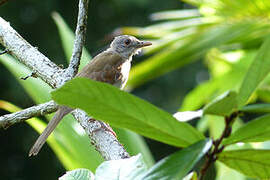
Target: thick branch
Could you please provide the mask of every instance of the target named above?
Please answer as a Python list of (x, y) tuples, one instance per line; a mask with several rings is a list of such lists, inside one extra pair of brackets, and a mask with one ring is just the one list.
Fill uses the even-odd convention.
[(57, 104), (54, 103), (54, 101), (49, 101), (49, 102), (35, 106), (13, 113), (2, 116), (0, 116), (0, 128), (5, 128), (5, 129), (16, 123), (22, 122), (33, 117), (39, 116), (51, 113), (56, 111), (57, 109)]
[(86, 32), (87, 20), (88, 4), (88, 0), (80, 0), (79, 3), (79, 8), (78, 17), (77, 21), (76, 34), (74, 42), (73, 50), (69, 66), (66, 70), (66, 71), (67, 76), (71, 76), (68, 78), (71, 79), (77, 74), (80, 63), (80, 60), (84, 43), (85, 41)]
[(36, 48), (32, 46), (17, 33), (10, 25), (10, 24), (0, 17), (0, 43), (8, 49), (9, 53), (10, 53), (32, 70), (37, 73), (38, 77), (39, 77), (44, 81), (54, 88), (58, 87), (62, 80), (63, 80), (61, 75), (62, 73), (63, 75), (63, 70), (61, 69), (55, 64), (51, 61), (45, 56), (41, 53)]
[(81, 125), (85, 130), (87, 134), (88, 134), (92, 141), (91, 143), (102, 156), (105, 160), (114, 160), (127, 158), (130, 156), (129, 155), (124, 148), (119, 142), (116, 137), (110, 129), (106, 123), (92, 119), (89, 117), (87, 115), (84, 111), (80, 110), (75, 110), (73, 113), (74, 117), (80, 121)]

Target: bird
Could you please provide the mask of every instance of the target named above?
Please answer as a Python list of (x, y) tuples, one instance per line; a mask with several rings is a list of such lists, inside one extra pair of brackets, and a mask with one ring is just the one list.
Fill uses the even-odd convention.
[[(143, 41), (139, 40), (133, 36), (127, 35), (121, 35), (114, 38), (110, 45), (110, 47), (93, 58), (75, 77), (85, 77), (93, 80), (111, 84), (121, 89), (123, 89), (128, 79), (131, 66), (132, 57), (140, 52), (141, 48), (152, 45), (151, 41)], [(32, 147), (29, 152), (29, 156), (33, 156), (37, 155), (49, 136), (53, 131), (64, 116), (71, 112), (74, 109), (64, 106), (59, 106), (58, 109), (53, 117), (49, 122), (46, 128), (38, 138)]]

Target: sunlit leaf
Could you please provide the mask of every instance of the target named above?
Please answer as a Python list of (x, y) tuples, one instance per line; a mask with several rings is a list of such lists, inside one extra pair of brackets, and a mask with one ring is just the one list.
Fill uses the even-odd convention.
[(230, 115), (233, 111), (237, 109), (237, 96), (236, 92), (232, 91), (228, 91), (223, 94), (215, 99), (204, 107), (203, 112), (205, 114), (210, 114), (215, 115), (226, 116)]
[(233, 169), (229, 168), (225, 165), (222, 163), (218, 161), (215, 163), (217, 171), (216, 178), (216, 180), (228, 179), (235, 180), (246, 180), (246, 177), (242, 174)]
[(270, 115), (268, 114), (269, 115), (262, 116), (255, 119), (249, 122), (240, 128), (230, 135), (230, 137), (224, 140), (222, 143), (225, 145), (231, 144), (239, 142), (260, 142), (268, 140), (270, 140)]
[(269, 179), (270, 177), (270, 173), (269, 175), (270, 169), (270, 160), (269, 162), (270, 156), (270, 150), (264, 150), (246, 149), (248, 150), (243, 150), (225, 151), (219, 154), (218, 156), (218, 160), (225, 164), (229, 167), (238, 171), (248, 176), (256, 178), (265, 179)]
[(241, 87), (240, 87), (238, 99), (238, 103), (240, 107), (245, 105), (252, 94), (258, 86), (270, 71), (270, 50), (269, 52), (270, 46), (270, 35), (265, 41), (258, 52), (257, 55), (254, 59), (252, 64), (251, 64), (249, 69), (245, 77)]

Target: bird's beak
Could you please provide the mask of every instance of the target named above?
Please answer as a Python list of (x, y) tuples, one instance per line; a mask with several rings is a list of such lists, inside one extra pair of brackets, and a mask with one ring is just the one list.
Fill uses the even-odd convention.
[(153, 44), (149, 41), (139, 41), (138, 44), (138, 48), (140, 48), (152, 45)]

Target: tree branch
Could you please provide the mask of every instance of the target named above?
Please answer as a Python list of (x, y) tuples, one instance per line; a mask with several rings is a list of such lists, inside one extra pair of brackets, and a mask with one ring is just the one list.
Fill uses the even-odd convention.
[(87, 115), (84, 111), (77, 109), (72, 113), (77, 120), (80, 121), (81, 125), (92, 140), (91, 143), (102, 156), (105, 160), (114, 160), (127, 158), (130, 156), (129, 155), (124, 148), (119, 142), (106, 123), (99, 121), (93, 119), (87, 116)]
[(22, 122), (33, 117), (49, 114), (56, 111), (57, 109), (57, 104), (53, 101), (49, 101), (49, 102), (42, 104), (36, 105), (38, 106), (33, 106), (24, 110), (9, 114), (2, 116), (0, 116), (0, 128), (4, 128), (5, 129), (13, 125), (13, 124)]
[(71, 76), (68, 78), (71, 79), (77, 74), (80, 63), (80, 60), (84, 43), (85, 41), (86, 32), (87, 22), (88, 4), (88, 0), (80, 0), (79, 3), (79, 9), (75, 37), (73, 50), (69, 66), (66, 70), (66, 71), (67, 76)]
[(10, 24), (0, 17), (0, 43), (7, 48), (10, 54), (11, 54), (32, 70), (36, 72), (38, 77), (39, 77), (53, 88), (55, 88), (62, 84), (63, 78), (62, 79), (63, 70), (61, 69), (55, 64), (51, 61), (45, 56), (41, 53), (36, 48), (32, 46), (17, 33), (10, 25)]
[(214, 141), (213, 142), (213, 146), (214, 144), (213, 150), (207, 154), (207, 158), (204, 165), (202, 167), (200, 171), (199, 178), (199, 180), (203, 180), (206, 173), (209, 168), (217, 159), (217, 154), (221, 153), (224, 149), (226, 147), (222, 146), (224, 145), (220, 146), (223, 139), (229, 137), (231, 133), (232, 127), (232, 125), (235, 119), (238, 115), (238, 112), (235, 112), (230, 115), (231, 116), (225, 117), (225, 127), (221, 136), (221, 137)]
[[(0, 17), (0, 43), (8, 49), (9, 53), (16, 57), (20, 61), (35, 72), (38, 77), (39, 77), (53, 88), (57, 88), (64, 84), (68, 80), (76, 73), (78, 68), (81, 55), (82, 48), (85, 37), (87, 13), (87, 6), (88, 0), (80, 0), (79, 11), (79, 16), (85, 16), (83, 17), (78, 17), (77, 27), (73, 54), (71, 58), (71, 65), (65, 70), (60, 68), (52, 62), (35, 48), (33, 47), (16, 32), (5, 20)], [(128, 153), (118, 141), (113, 132), (105, 123), (99, 121), (93, 120), (89, 117), (82, 110), (76, 110), (72, 113), (79, 122), (91, 139), (93, 144), (96, 148), (97, 151), (102, 155), (105, 160), (118, 159), (129, 157)], [(12, 114), (4, 116), (13, 116)], [(25, 119), (21, 118), (20, 122)]]

